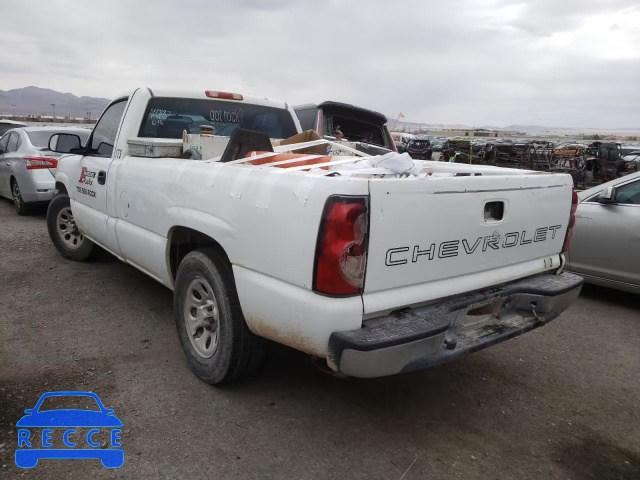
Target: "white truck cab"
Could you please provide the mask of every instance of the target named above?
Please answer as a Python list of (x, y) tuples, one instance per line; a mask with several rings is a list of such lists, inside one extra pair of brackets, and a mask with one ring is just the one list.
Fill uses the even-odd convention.
[[(96, 244), (173, 290), (176, 325), (182, 346), (195, 374), (214, 385), (256, 373), (263, 359), (267, 340), (279, 342), (325, 360), (331, 369), (346, 375), (365, 377), (388, 375), (449, 361), (544, 325), (563, 311), (581, 291), (581, 278), (561, 272), (575, 212), (571, 176), (482, 166), (413, 162), (411, 173), (396, 173), (382, 166), (409, 158), (394, 152), (383, 157), (351, 158), (291, 153), (269, 144), (245, 155), (236, 140), (243, 135), (283, 139), (301, 132), (297, 118), (289, 104), (224, 92), (176, 92), (141, 88), (112, 102), (103, 113), (85, 147), (59, 160), (56, 179), (58, 193), (49, 207), (47, 219), (51, 239), (62, 255), (73, 260), (87, 260)], [(222, 157), (201, 160), (131, 155), (129, 141), (133, 138), (180, 138), (184, 132), (196, 133), (202, 124), (231, 139)], [(347, 163), (356, 168), (340, 170)]]

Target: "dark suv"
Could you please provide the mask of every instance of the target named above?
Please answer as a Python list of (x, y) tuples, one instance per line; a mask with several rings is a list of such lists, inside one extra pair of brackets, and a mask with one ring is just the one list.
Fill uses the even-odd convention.
[(397, 150), (388, 128), (386, 116), (378, 112), (359, 107), (349, 104), (331, 101), (326, 101), (319, 104), (308, 104), (293, 106), (303, 130), (314, 130), (322, 137), (333, 138), (340, 134), (343, 136), (343, 140), (356, 143), (357, 149), (372, 155), (378, 155)]
[(431, 160), (433, 151), (430, 140), (426, 139), (413, 139), (407, 144), (406, 150), (412, 158), (417, 159)]

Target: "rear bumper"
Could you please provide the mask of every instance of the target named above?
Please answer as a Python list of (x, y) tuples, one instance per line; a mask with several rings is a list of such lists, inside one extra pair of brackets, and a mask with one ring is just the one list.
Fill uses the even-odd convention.
[(356, 377), (377, 377), (426, 368), (454, 360), (509, 339), (544, 325), (554, 319), (574, 302), (581, 290), (584, 279), (571, 273), (546, 274), (450, 299), (438, 304), (420, 308), (399, 310), (388, 316), (365, 321), (360, 329), (332, 333), (329, 342), (329, 361), (343, 374)]

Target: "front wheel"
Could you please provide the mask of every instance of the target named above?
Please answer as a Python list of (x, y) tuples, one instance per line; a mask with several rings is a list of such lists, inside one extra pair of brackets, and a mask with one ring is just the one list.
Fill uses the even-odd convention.
[(215, 249), (207, 248), (194, 251), (186, 255), (180, 264), (177, 273), (174, 294), (174, 310), (176, 325), (182, 348), (194, 373), (206, 382), (217, 385), (256, 374), (262, 366), (266, 353), (267, 341), (253, 334), (246, 325), (240, 306), (230, 265)]
[(70, 205), (69, 197), (65, 194), (60, 193), (53, 198), (50, 203), (47, 212), (47, 226), (50, 237), (54, 245), (63, 257), (76, 261), (83, 261), (88, 259), (94, 250), (94, 245), (92, 241), (85, 237), (76, 225)]

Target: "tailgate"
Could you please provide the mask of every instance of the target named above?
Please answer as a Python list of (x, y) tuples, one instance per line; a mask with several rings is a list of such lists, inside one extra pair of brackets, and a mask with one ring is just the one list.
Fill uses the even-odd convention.
[(370, 180), (370, 230), (368, 256), (363, 298), (365, 314), (372, 314), (508, 282), (558, 267), (571, 207), (572, 180), (569, 175), (531, 173), (525, 174), (492, 175), (468, 177), (448, 177), (376, 179)]

